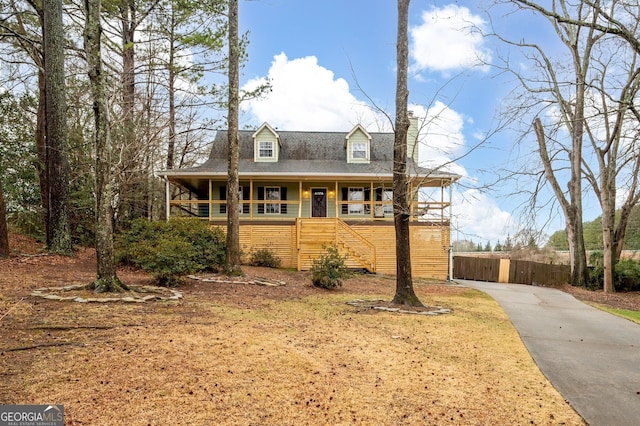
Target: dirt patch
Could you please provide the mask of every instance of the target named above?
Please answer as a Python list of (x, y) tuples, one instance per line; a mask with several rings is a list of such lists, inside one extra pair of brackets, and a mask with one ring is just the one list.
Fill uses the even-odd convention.
[(625, 309), (635, 311), (640, 311), (640, 292), (631, 292), (606, 294), (602, 291), (591, 291), (583, 288), (570, 286), (571, 285), (565, 285), (557, 287), (557, 288), (574, 296), (579, 300), (595, 303), (618, 309)]

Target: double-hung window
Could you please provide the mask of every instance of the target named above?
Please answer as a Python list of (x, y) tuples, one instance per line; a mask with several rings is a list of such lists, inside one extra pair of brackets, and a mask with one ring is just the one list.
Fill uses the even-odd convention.
[(382, 192), (382, 201), (385, 202), (384, 207), (384, 213), (387, 214), (393, 214), (393, 192), (391, 189), (387, 189), (385, 188)]
[(355, 160), (366, 160), (367, 158), (367, 144), (364, 142), (354, 142), (351, 144), (352, 150), (351, 157)]
[[(357, 201), (364, 201), (364, 187), (348, 187), (348, 199), (350, 202)], [(349, 203), (348, 210), (348, 214), (364, 214), (364, 204), (358, 203)]]
[(274, 142), (270, 141), (260, 141), (258, 142), (259, 154), (259, 158), (274, 158)]
[[(265, 187), (265, 200), (276, 201), (281, 201), (281, 187)], [(271, 213), (280, 214), (280, 203), (265, 203), (265, 213)]]

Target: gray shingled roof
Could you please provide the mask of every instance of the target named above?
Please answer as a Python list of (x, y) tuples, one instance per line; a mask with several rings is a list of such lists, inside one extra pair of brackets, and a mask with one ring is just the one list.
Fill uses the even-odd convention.
[[(281, 144), (279, 160), (306, 160), (311, 159), (346, 162), (346, 132), (311, 132), (289, 131), (277, 131)], [(370, 133), (372, 140), (371, 161), (391, 161), (393, 157), (394, 134), (390, 133)], [(253, 146), (254, 142), (253, 135), (255, 131), (239, 131), (240, 159), (248, 159), (253, 160), (254, 156)], [(227, 131), (218, 131), (210, 155), (210, 159), (227, 159)]]
[[(239, 134), (239, 177), (246, 176), (272, 175), (307, 176), (311, 175), (332, 176), (356, 175), (371, 176), (392, 176), (394, 133), (368, 133), (371, 137), (371, 149), (369, 164), (347, 162), (346, 143), (347, 132), (321, 132), (277, 131), (281, 144), (278, 162), (254, 162), (254, 130), (241, 130)], [(161, 172), (160, 175), (170, 176), (207, 175), (225, 175), (227, 171), (228, 151), (227, 130), (217, 131), (208, 160), (200, 166), (187, 169), (180, 169)], [(416, 175), (456, 180), (459, 176), (455, 174), (418, 167), (410, 160), (408, 166), (411, 175)]]

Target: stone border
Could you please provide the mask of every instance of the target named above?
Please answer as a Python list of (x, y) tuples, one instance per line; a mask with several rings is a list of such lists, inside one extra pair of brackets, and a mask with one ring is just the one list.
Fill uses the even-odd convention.
[(417, 311), (419, 310), (411, 310), (393, 307), (383, 306), (378, 303), (382, 302), (387, 303), (387, 300), (377, 299), (372, 300), (356, 299), (345, 303), (351, 306), (359, 307), (382, 311), (397, 313), (408, 314), (425, 315), (434, 316), (451, 313), (450, 309), (434, 306), (436, 307), (426, 307), (430, 310)]
[(276, 280), (269, 280), (262, 278), (258, 278), (254, 277), (250, 278), (241, 276), (237, 277), (231, 277), (223, 276), (226, 278), (219, 278), (215, 277), (211, 278), (203, 276), (189, 275), (185, 278), (187, 278), (203, 282), (208, 282), (230, 284), (236, 284), (257, 285), (275, 287), (281, 286), (285, 286), (287, 282)]
[[(149, 295), (139, 297), (128, 295), (121, 297), (97, 297), (85, 298), (77, 296), (60, 296), (54, 292), (61, 292), (77, 290), (88, 290), (91, 284), (80, 284), (61, 287), (45, 287), (34, 290), (31, 294), (31, 296), (43, 298), (48, 300), (65, 301), (71, 301), (81, 303), (99, 303), (116, 302), (141, 303), (151, 301), (175, 301), (183, 298), (183, 293), (173, 289), (154, 286), (127, 286), (132, 290), (139, 293), (154, 293)], [(169, 291), (172, 296), (165, 296)]]

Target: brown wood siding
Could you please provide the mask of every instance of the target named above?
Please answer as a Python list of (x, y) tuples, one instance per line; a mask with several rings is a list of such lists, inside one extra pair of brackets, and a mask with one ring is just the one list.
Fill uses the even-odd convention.
[(449, 230), (448, 228), (437, 226), (410, 226), (411, 236), (412, 268), (413, 276), (420, 277), (443, 279), (447, 279), (449, 266), (448, 259), (448, 251), (450, 243)]
[(357, 232), (368, 240), (372, 242), (376, 250), (376, 273), (395, 275), (396, 270), (395, 259), (395, 230), (392, 223), (386, 223), (383, 225), (359, 224), (351, 224), (350, 226)]
[[(273, 251), (282, 261), (282, 267), (289, 268), (297, 268), (296, 233), (296, 228), (290, 222), (281, 224), (277, 223), (272, 223), (259, 225), (253, 224), (241, 224), (240, 229), (240, 246), (243, 253), (243, 261), (248, 262), (252, 251), (265, 248)], [(226, 226), (220, 226), (221, 229), (226, 232)]]
[[(267, 221), (240, 223), (240, 242), (246, 261), (252, 250), (263, 248), (272, 249), (282, 261), (282, 267), (309, 270), (314, 259), (325, 253), (325, 247), (336, 240), (336, 218), (315, 218), (277, 223), (271, 223)], [(449, 227), (420, 224), (410, 226), (413, 276), (417, 278), (425, 278), (446, 279), (448, 274), (447, 248), (449, 247)], [(347, 223), (350, 227), (364, 238), (372, 243), (375, 248), (375, 272), (395, 276), (396, 268), (395, 245), (395, 231), (393, 223), (382, 222), (372, 223)], [(349, 254), (346, 264), (352, 268), (363, 268), (363, 264), (358, 261), (356, 252), (340, 244), (338, 249), (344, 254)], [(222, 230), (227, 228), (222, 224)]]

